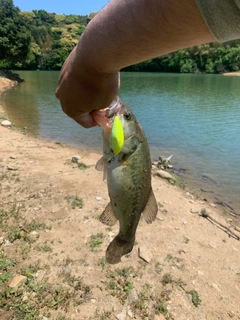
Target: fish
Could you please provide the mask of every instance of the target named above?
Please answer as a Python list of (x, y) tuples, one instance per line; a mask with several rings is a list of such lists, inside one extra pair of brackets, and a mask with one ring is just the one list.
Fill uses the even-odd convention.
[[(116, 264), (121, 262), (121, 257), (131, 252), (134, 246), (137, 228), (142, 214), (148, 224), (152, 223), (156, 218), (158, 207), (156, 199), (152, 189), (151, 180), (151, 160), (148, 142), (144, 132), (130, 108), (119, 99), (106, 110), (94, 111), (92, 116), (97, 123), (103, 127), (102, 134), (103, 155), (96, 164), (96, 169), (103, 172), (103, 179), (107, 179), (108, 192), (110, 201), (103, 212), (100, 217), (100, 221), (108, 226), (113, 226), (119, 221), (119, 232), (108, 246), (106, 252), (106, 261), (111, 264)], [(122, 129), (124, 133), (124, 142), (117, 154), (114, 151), (111, 146), (112, 135), (111, 135), (115, 117), (118, 117), (121, 122), (119, 135), (122, 140)], [(114, 132), (115, 138), (118, 140), (118, 133)]]

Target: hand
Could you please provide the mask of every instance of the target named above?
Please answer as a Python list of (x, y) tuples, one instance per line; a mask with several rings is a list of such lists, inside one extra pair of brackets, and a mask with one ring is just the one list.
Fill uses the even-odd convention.
[(94, 120), (91, 113), (93, 111), (106, 108), (109, 106), (116, 96), (120, 85), (120, 79), (118, 71), (112, 74), (106, 74), (91, 70), (91, 66), (84, 66), (85, 61), (80, 68), (76, 71), (76, 64), (79, 63), (79, 57), (77, 60), (76, 49), (74, 49), (66, 60), (60, 73), (60, 76), (56, 93), (57, 98), (59, 99), (63, 110), (68, 116), (72, 118), (83, 127), (88, 128), (98, 125)]

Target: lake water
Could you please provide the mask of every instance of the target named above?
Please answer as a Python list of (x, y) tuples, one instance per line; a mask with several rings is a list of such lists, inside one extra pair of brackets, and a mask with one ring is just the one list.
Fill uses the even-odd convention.
[[(183, 179), (188, 181), (193, 190), (203, 189), (201, 195), (212, 201), (221, 201), (228, 205), (224, 208), (229, 211), (229, 206), (234, 208), (236, 213), (240, 213), (240, 118), (240, 77), (230, 77), (218, 75), (204, 75), (145, 73), (137, 73), (123, 72), (121, 76), (121, 89), (119, 95), (123, 102), (129, 105), (135, 114), (146, 133), (150, 146), (152, 158), (157, 159), (159, 155), (167, 157), (173, 154), (172, 163), (176, 169), (186, 169)], [(18, 73), (24, 78), (25, 82), (3, 94), (0, 100), (11, 120), (18, 126), (27, 127), (30, 132), (40, 137), (94, 150), (101, 152), (101, 128), (83, 129), (71, 119), (64, 115), (54, 94), (59, 72), (25, 71)]]

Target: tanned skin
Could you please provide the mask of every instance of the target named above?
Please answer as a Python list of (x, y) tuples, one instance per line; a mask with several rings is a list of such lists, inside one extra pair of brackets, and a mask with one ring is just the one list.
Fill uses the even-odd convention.
[(96, 125), (91, 115), (91, 111), (108, 107), (117, 94), (120, 86), (119, 70), (124, 67), (188, 47), (210, 42), (215, 40), (206, 25), (196, 5), (194, 0), (112, 0), (100, 11), (88, 25), (77, 45), (69, 55), (62, 68), (56, 93), (57, 97), (60, 101), (63, 111), (82, 126), (88, 128)]

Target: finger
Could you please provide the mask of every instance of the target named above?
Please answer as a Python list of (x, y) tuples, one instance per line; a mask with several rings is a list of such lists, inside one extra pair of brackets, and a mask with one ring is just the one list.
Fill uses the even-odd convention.
[(95, 121), (90, 113), (85, 113), (87, 114), (83, 114), (73, 118), (75, 121), (83, 127), (86, 128), (90, 128), (98, 125)]

